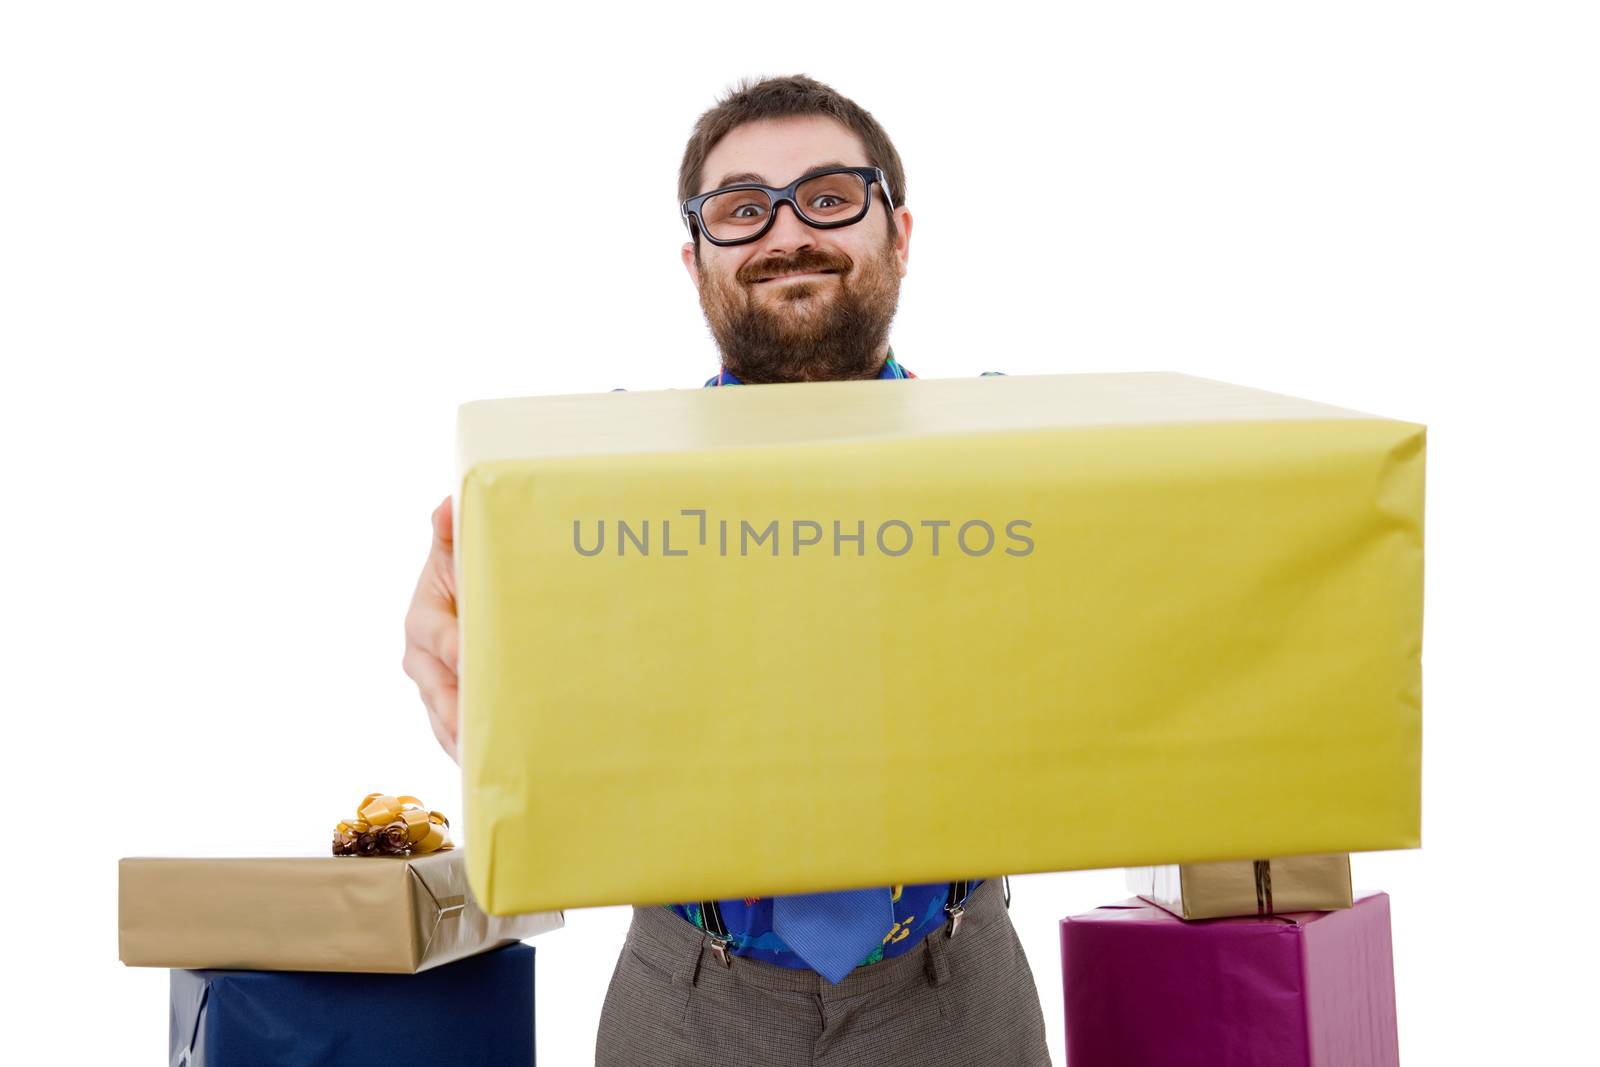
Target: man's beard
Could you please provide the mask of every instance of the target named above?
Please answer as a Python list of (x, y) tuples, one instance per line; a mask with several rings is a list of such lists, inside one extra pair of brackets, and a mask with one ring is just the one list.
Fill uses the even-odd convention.
[[(745, 264), (730, 282), (703, 271), (700, 302), (721, 354), (723, 368), (745, 383), (762, 383), (874, 378), (882, 365), (880, 358), (896, 308), (900, 278), (893, 243), (885, 240), (876, 259), (859, 263), (834, 250), (808, 249), (780, 259), (758, 260)], [(837, 279), (756, 284), (759, 280), (800, 271), (833, 271)], [(755, 288), (773, 286), (769, 294), (756, 294)], [(837, 294), (825, 290), (837, 286)]]

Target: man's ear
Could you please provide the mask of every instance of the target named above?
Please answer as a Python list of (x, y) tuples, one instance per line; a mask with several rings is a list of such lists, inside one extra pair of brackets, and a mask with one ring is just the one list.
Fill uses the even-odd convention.
[(700, 286), (700, 277), (695, 255), (695, 243), (687, 242), (681, 247), (681, 255), (683, 263), (697, 291)]
[(913, 221), (912, 216), (907, 208), (901, 207), (895, 210), (894, 217), (896, 221), (896, 236), (894, 241), (896, 256), (899, 262), (899, 271), (901, 278), (905, 277), (908, 269), (909, 249)]

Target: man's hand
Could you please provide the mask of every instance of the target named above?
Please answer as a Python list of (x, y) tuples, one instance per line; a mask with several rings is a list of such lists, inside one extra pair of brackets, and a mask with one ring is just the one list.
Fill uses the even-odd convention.
[(450, 757), (459, 762), (457, 747), (458, 717), (458, 649), (459, 639), (453, 557), (452, 501), (448, 496), (432, 513), (433, 539), (428, 558), (420, 575), (405, 620), (406, 647), (402, 666), (408, 676), (416, 683), (436, 737)]

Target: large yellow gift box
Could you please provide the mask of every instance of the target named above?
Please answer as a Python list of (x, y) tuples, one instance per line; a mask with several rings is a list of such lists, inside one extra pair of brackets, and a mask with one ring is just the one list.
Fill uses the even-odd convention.
[(798, 893), (1014, 873), (1414, 847), (1418, 846), (1425, 426), (1175, 373), (1131, 373), (805, 383), (480, 401), (461, 407), (456, 531), (466, 835), (473, 892), (490, 913)]

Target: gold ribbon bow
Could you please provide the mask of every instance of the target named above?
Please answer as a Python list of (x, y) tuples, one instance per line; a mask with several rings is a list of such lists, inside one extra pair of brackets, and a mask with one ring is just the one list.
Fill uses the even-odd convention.
[(355, 819), (340, 820), (334, 831), (332, 849), (334, 856), (413, 855), (451, 849), (448, 820), (441, 812), (427, 810), (416, 797), (407, 795), (397, 796), (374, 793), (367, 796), (359, 803)]

